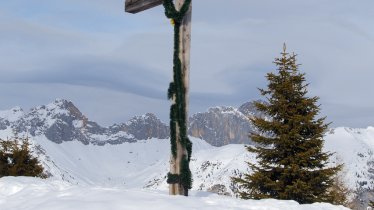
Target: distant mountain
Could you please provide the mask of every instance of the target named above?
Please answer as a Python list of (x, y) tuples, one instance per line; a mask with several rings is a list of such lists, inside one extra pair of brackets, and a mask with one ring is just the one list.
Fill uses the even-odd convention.
[(157, 116), (151, 113), (147, 113), (147, 114), (140, 116), (136, 116), (131, 119), (127, 122), (122, 124), (110, 126), (109, 128), (112, 132), (116, 132), (123, 131), (129, 133), (133, 135), (135, 139), (141, 140), (145, 140), (151, 138), (165, 139), (169, 137), (170, 132), (169, 131), (169, 127), (164, 124), (161, 120), (157, 118)]
[[(169, 137), (169, 127), (158, 119), (154, 114), (150, 113), (140, 116), (135, 116), (127, 122), (106, 127), (102, 127), (98, 123), (91, 121), (70, 101), (62, 99), (57, 99), (49, 104), (35, 107), (28, 112), (24, 112), (20, 107), (16, 107), (10, 110), (0, 111), (0, 130), (7, 130), (19, 133), (27, 133), (32, 136), (38, 136), (43, 135), (52, 142), (59, 143), (76, 140), (86, 144), (104, 145), (105, 144), (120, 144), (126, 142), (133, 142), (154, 138), (164, 139)], [(252, 102), (247, 102), (238, 108), (230, 107), (217, 107), (209, 108), (207, 112), (197, 113), (193, 115), (189, 118), (189, 135), (198, 138), (202, 139), (214, 146), (221, 146), (229, 144), (252, 144), (248, 134), (255, 131), (249, 119), (254, 116), (261, 116), (261, 113), (256, 110)]]
[(245, 115), (237, 109), (232, 107), (215, 107), (213, 108), (209, 108), (207, 112), (194, 114), (189, 121), (189, 135), (202, 139), (206, 141), (210, 144), (214, 146), (221, 146), (229, 144), (250, 144), (249, 132), (253, 130), (251, 123), (249, 121), (248, 116)]
[(27, 134), (33, 136), (44, 136), (51, 141), (57, 143), (61, 143), (67, 141), (79, 141), (86, 145), (89, 144), (101, 145), (108, 144), (120, 144), (126, 142), (134, 142), (151, 138), (168, 138), (168, 127), (161, 122), (154, 114), (146, 114), (142, 116), (137, 116), (125, 123), (108, 127), (102, 127), (95, 122), (91, 121), (84, 115), (80, 111), (71, 101), (61, 99), (57, 99), (49, 104), (36, 107), (25, 113), (21, 108), (17, 107), (10, 110), (0, 112), (0, 130), (8, 130), (8, 136), (1, 136), (4, 138), (11, 137), (12, 132)]
[(210, 144), (214, 146), (221, 146), (231, 144), (253, 144), (248, 135), (252, 132), (256, 132), (256, 131), (249, 119), (255, 116), (260, 117), (264, 115), (261, 112), (257, 111), (254, 105), (254, 102), (247, 102), (238, 108), (230, 107), (217, 107), (209, 108), (207, 112), (197, 113), (191, 116), (189, 120), (189, 135), (202, 139), (206, 141)]

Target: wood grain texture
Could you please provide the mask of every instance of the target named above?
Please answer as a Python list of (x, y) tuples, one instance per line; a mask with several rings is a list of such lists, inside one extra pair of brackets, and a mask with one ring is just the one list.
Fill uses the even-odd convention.
[(163, 3), (163, 0), (126, 0), (125, 3), (125, 12), (131, 13), (134, 14), (160, 5)]

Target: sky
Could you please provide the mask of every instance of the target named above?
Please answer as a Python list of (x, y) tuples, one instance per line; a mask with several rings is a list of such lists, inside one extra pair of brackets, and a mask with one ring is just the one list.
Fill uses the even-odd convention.
[[(135, 115), (153, 112), (167, 123), (170, 103), (167, 99), (167, 87), (172, 78), (172, 57), (173, 29), (161, 6), (135, 15), (124, 12), (124, 0), (0, 0), (0, 110), (6, 110), (18, 105), (26, 111), (32, 107), (52, 102), (56, 97), (70, 100), (91, 120), (105, 126), (126, 121)], [(374, 1), (370, 0), (301, 0), (264, 0), (260, 1), (246, 0), (193, 0), (190, 88), (190, 113), (202, 112), (213, 106), (223, 105), (237, 107), (250, 100), (263, 99), (257, 88), (265, 88), (267, 84), (266, 73), (275, 71), (274, 59), (279, 56), (285, 42), (289, 52), (297, 53), (301, 72), (305, 73), (310, 96), (320, 96), (321, 116), (327, 116), (326, 122), (332, 122), (331, 126), (363, 127), (374, 126), (374, 12)]]

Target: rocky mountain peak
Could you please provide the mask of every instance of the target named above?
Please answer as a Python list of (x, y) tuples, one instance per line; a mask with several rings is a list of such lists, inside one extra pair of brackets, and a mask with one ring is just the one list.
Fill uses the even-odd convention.
[(263, 113), (259, 112), (255, 106), (255, 103), (261, 103), (263, 104), (267, 102), (265, 102), (261, 100), (257, 100), (253, 101), (247, 102), (241, 105), (238, 109), (238, 111), (242, 113), (246, 116), (250, 117), (251, 116), (262, 117), (263, 115)]
[(153, 114), (149, 113), (142, 116), (135, 117), (125, 124), (119, 125), (114, 125), (107, 128), (101, 126), (96, 123), (89, 120), (71, 101), (63, 99), (58, 99), (46, 105), (37, 106), (25, 114), (20, 107), (16, 107), (10, 110), (0, 111), (0, 130), (5, 130), (9, 128), (20, 133), (26, 133), (32, 136), (44, 136), (48, 139), (56, 143), (61, 143), (67, 141), (79, 141), (85, 144), (96, 144), (100, 145), (107, 144), (119, 144), (125, 142), (134, 142), (134, 141), (152, 138), (168, 138), (168, 127), (164, 124)]
[(148, 113), (140, 116), (136, 116), (131, 119), (127, 122), (123, 124), (111, 127), (112, 129), (116, 129), (118, 131), (125, 131), (123, 132), (131, 133), (135, 138), (136, 139), (144, 139), (155, 138), (164, 139), (169, 137), (169, 127), (166, 125), (158, 118), (154, 114), (150, 113)]
[[(207, 112), (209, 113), (220, 114), (226, 114), (241, 115), (241, 114), (236, 108), (229, 106), (215, 106), (217, 107), (213, 107), (209, 108)], [(200, 114), (202, 113), (197, 113)]]
[(71, 101), (64, 99), (59, 99), (59, 98), (54, 101), (53, 102), (46, 105), (39, 106), (37, 107), (33, 110), (32, 111), (41, 113), (46, 112), (47, 115), (53, 117), (58, 117), (62, 115), (69, 116), (82, 120), (86, 118), (75, 105)]
[(69, 105), (73, 105), (71, 101), (66, 99), (58, 98), (56, 98), (53, 102), (48, 104), (47, 106), (57, 106), (63, 108), (65, 108), (69, 106)]
[[(250, 144), (252, 143), (248, 136), (248, 135), (253, 129), (248, 117), (249, 115), (242, 113), (239, 109), (232, 107), (219, 106), (210, 108), (206, 112), (194, 114), (189, 120), (189, 135), (199, 138), (203, 139), (209, 143), (214, 146), (221, 146), (229, 144), (236, 144), (241, 143)], [(248, 109), (248, 113), (250, 113), (249, 108)], [(253, 109), (251, 112), (255, 112)]]
[(13, 113), (23, 113), (23, 109), (21, 107), (17, 106), (14, 107), (9, 110)]
[[(24, 113), (21, 108), (17, 107), (6, 111), (0, 111), (0, 130), (4, 130), (8, 128), (15, 130), (19, 133), (23, 132), (35, 136), (45, 135), (48, 139), (56, 143), (61, 143), (65, 141), (79, 141), (85, 144), (119, 144), (125, 142), (131, 142), (153, 138), (165, 139), (169, 137), (169, 127), (153, 114), (149, 113), (134, 117), (125, 123), (117, 124), (107, 127), (103, 127), (96, 123), (89, 120), (71, 101), (63, 99), (57, 99), (51, 103), (33, 108), (28, 112)], [(205, 112), (193, 114), (189, 119), (189, 135), (203, 139), (212, 145), (217, 146), (240, 143), (253, 144), (247, 135), (255, 130), (249, 120), (250, 116), (259, 116), (262, 114), (256, 110), (253, 102), (247, 102), (238, 108), (227, 106), (219, 106), (210, 108)]]
[(127, 125), (136, 124), (143, 123), (141, 124), (146, 124), (155, 122), (158, 123), (162, 123), (157, 117), (155, 114), (151, 113), (145, 113), (147, 114), (136, 116), (134, 117), (127, 122), (126, 123)]

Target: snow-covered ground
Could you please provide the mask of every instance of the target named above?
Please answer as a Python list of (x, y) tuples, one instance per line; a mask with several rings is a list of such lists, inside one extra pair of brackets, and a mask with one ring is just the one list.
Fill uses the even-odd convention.
[(324, 203), (317, 203), (309, 205), (300, 205), (294, 201), (282, 201), (271, 199), (257, 201), (253, 200), (241, 200), (226, 196), (221, 196), (209, 193), (197, 191), (192, 191), (191, 195), (187, 198), (182, 196), (168, 196), (167, 191), (132, 189), (127, 189), (122, 187), (112, 188), (73, 185), (66, 182), (55, 180), (43, 180), (35, 178), (19, 177), (4, 177), (0, 179), (0, 210), (105, 210), (172, 210), (347, 210), (347, 208)]
[[(84, 186), (95, 186), (136, 188), (138, 189), (147, 188), (161, 190), (165, 190), (169, 187), (166, 182), (166, 176), (169, 169), (170, 147), (170, 141), (167, 139), (152, 139), (130, 143), (125, 143), (118, 145), (106, 145), (102, 146), (94, 145), (85, 145), (78, 141), (66, 142), (59, 144), (54, 143), (50, 141), (43, 136), (33, 138), (34, 145), (39, 145), (39, 158), (42, 162), (46, 171), (51, 174), (54, 179)], [(190, 166), (194, 176), (193, 190), (210, 190), (214, 186), (220, 193), (233, 194), (230, 188), (231, 182), (231, 177), (248, 170), (245, 161), (255, 159), (254, 155), (247, 153), (243, 145), (228, 145), (224, 147), (214, 147), (208, 144), (203, 140), (191, 137), (193, 144), (193, 153)]]

